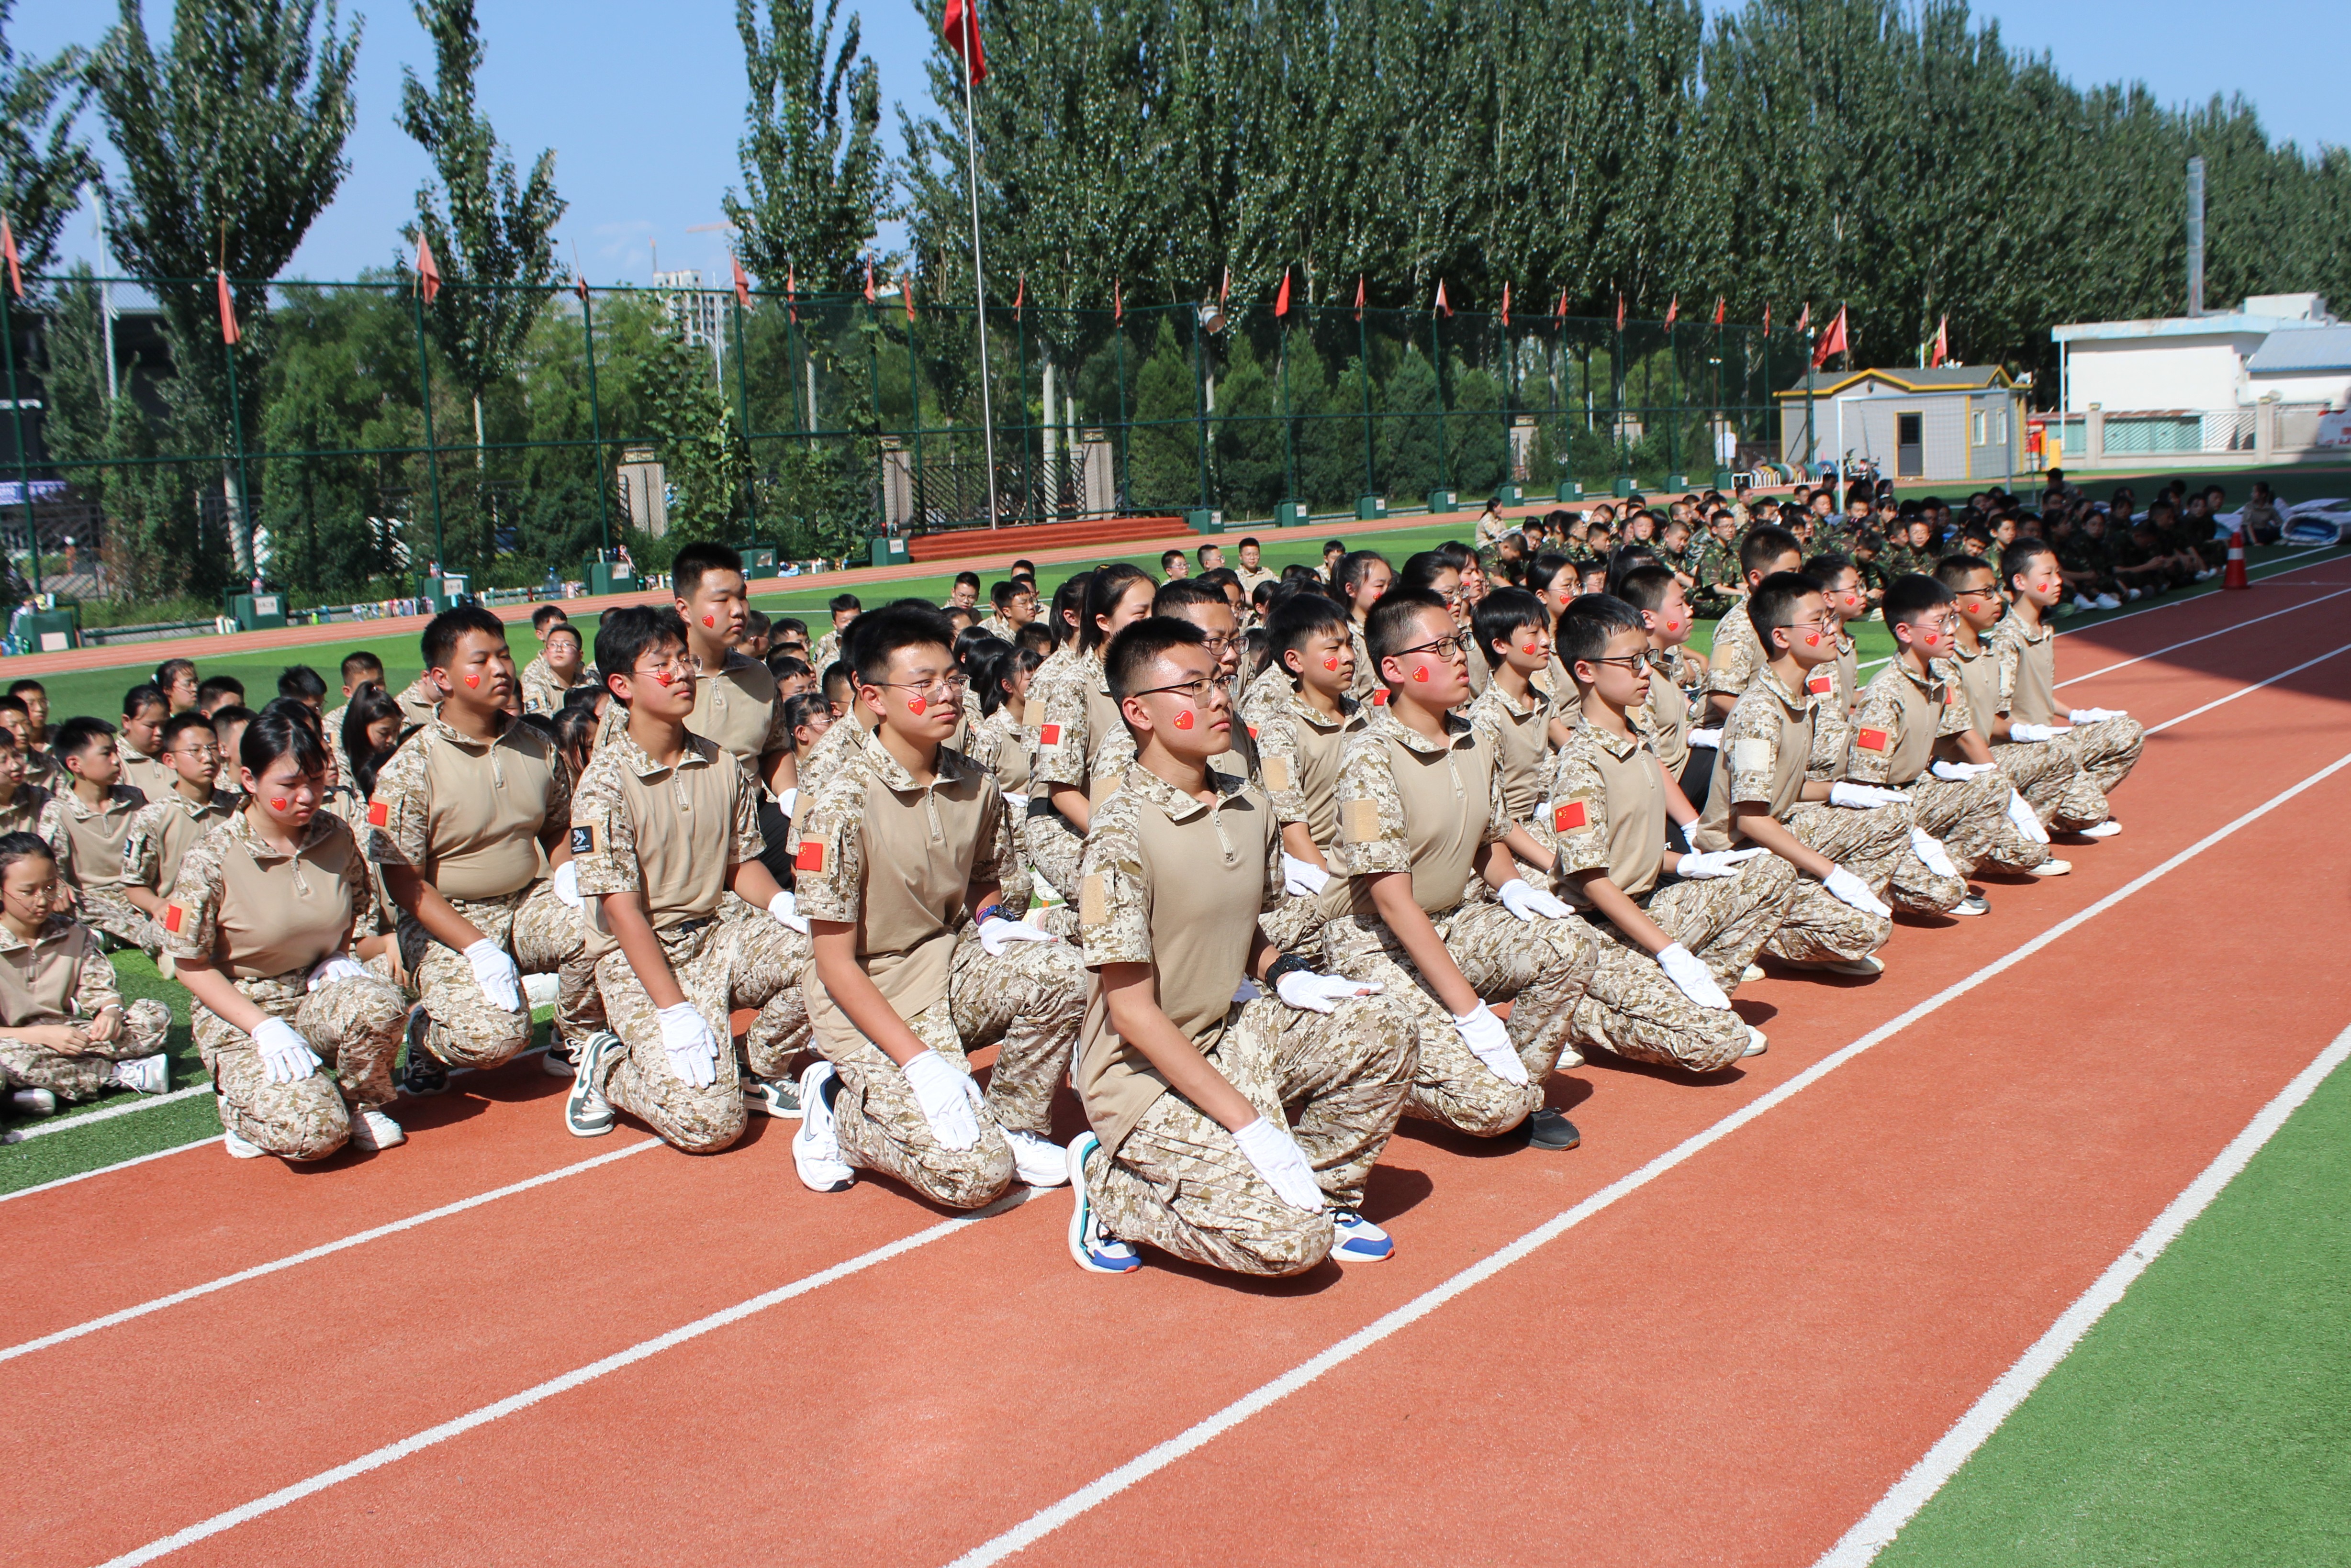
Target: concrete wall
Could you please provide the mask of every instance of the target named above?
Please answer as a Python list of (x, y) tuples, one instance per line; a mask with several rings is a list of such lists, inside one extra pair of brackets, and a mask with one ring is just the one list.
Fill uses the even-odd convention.
[(2080, 412), (2097, 402), (2109, 411), (2232, 408), (2248, 400), (2241, 396), (2244, 360), (2260, 348), (2265, 334), (2238, 334), (2074, 341), (2066, 347), (2065, 412)]
[(2282, 403), (2324, 403), (2338, 410), (2351, 405), (2351, 371), (2334, 371), (2250, 376), (2246, 397), (2252, 400), (2273, 394)]

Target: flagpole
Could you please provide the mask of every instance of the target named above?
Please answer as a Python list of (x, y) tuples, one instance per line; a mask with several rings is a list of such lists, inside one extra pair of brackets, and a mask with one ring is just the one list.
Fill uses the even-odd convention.
[(983, 406), (983, 425), (989, 528), (998, 527), (987, 337), (985, 317), (985, 296), (971, 65), (977, 47), (977, 6), (967, 6), (963, 16), (966, 35), (962, 63), (967, 128), (967, 144), (974, 248), (975, 298), (979, 351), (979, 382)]
[(41, 572), (37, 530), (35, 515), (20, 395), (14, 350), (15, 322), (10, 309), (12, 290), (0, 286), (0, 352), (5, 352), (7, 385), (21, 500), (24, 505), (27, 543), (30, 551), (31, 586), (37, 597), (40, 592)]

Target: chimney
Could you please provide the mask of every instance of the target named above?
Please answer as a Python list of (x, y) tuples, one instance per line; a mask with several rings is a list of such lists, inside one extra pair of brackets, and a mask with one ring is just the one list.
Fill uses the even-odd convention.
[(2205, 163), (2201, 156), (2189, 158), (2187, 168), (2187, 316), (2193, 317), (2204, 315), (2205, 194)]

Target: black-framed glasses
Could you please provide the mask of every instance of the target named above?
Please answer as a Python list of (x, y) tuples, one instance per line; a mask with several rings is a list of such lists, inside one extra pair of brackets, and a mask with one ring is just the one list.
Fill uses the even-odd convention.
[(1435, 653), (1440, 658), (1448, 659), (1458, 657), (1466, 659), (1469, 644), (1467, 637), (1458, 633), (1426, 643), (1397, 650), (1386, 657), (1400, 659), (1416, 653)]
[(1217, 676), (1206, 676), (1188, 681), (1140, 691), (1131, 694), (1135, 697), (1166, 693), (1181, 693), (1196, 707), (1206, 706), (1211, 693), (1222, 689), (1222, 682)]
[(1630, 673), (1638, 673), (1648, 664), (1649, 656), (1646, 651), (1616, 656), (1594, 656), (1577, 660), (1581, 663), (1613, 666), (1622, 669)]

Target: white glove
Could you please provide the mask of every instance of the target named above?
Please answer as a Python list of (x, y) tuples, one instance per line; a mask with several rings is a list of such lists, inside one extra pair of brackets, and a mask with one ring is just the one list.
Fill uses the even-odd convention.
[(2042, 743), (2053, 740), (2061, 731), (2057, 726), (2011, 722), (2010, 729), (2010, 740), (2022, 743)]
[(1030, 796), (1026, 793), (1004, 791), (1004, 798), (1010, 814), (1017, 821), (1027, 817)]
[(797, 909), (796, 894), (789, 890), (779, 890), (768, 905), (768, 912), (779, 923), (803, 935), (810, 934), (810, 924), (807, 919), (799, 915)]
[(1297, 897), (1311, 897), (1321, 894), (1331, 880), (1331, 874), (1325, 869), (1292, 857), (1285, 851), (1280, 855), (1280, 867), (1283, 874), (1286, 893)]
[(1955, 877), (1959, 875), (1942, 842), (1915, 825), (1910, 831), (1910, 842), (1914, 854), (1935, 875), (1941, 877)]
[(1722, 728), (1691, 730), (1685, 737), (1686, 744), (1692, 748), (1719, 750), (1722, 734)]
[(1687, 998), (1699, 1006), (1713, 1009), (1729, 1009), (1729, 1000), (1706, 965), (1677, 941), (1656, 954), (1661, 968)]
[(2035, 811), (2019, 792), (2011, 788), (2006, 808), (2006, 814), (2023, 836), (2032, 842), (2045, 845), (2051, 842), (2048, 833), (2040, 821)]
[(1311, 1168), (1289, 1129), (1260, 1116), (1232, 1135), (1244, 1156), (1286, 1203), (1311, 1213), (1324, 1208), (1324, 1198)]
[(1892, 909), (1874, 894), (1867, 884), (1845, 867), (1839, 866), (1834, 867), (1823, 885), (1830, 894), (1855, 909), (1881, 918), (1891, 918)]
[(1833, 805), (1853, 809), (1870, 809), (1900, 803), (1907, 798), (1901, 791), (1844, 781), (1839, 781), (1832, 784), (1829, 799)]
[(1024, 942), (1050, 942), (1058, 940), (1053, 934), (1025, 923), (1009, 919), (999, 915), (980, 923), (977, 933), (983, 948), (989, 956), (1001, 956), (1013, 944)]
[(1381, 982), (1360, 982), (1339, 977), (1301, 971), (1285, 971), (1275, 983), (1276, 993), (1283, 1002), (1296, 1010), (1325, 1013), (1333, 1012), (1337, 1002), (1358, 996), (1378, 994), (1384, 988)]
[(523, 1011), (518, 969), (511, 957), (486, 937), (464, 950), (463, 955), (467, 961), (478, 983), (491, 1002), (500, 1009), (512, 1012)]
[(656, 1018), (673, 1072), (682, 1080), (695, 1087), (707, 1087), (716, 1083), (718, 1044), (703, 1016), (691, 1002), (684, 1002), (657, 1011)]
[(2126, 711), (2095, 708), (2069, 711), (2068, 719), (2073, 725), (2084, 725), (2127, 716)]
[(255, 1045), (263, 1061), (267, 1081), (274, 1085), (294, 1083), (311, 1076), (320, 1065), (320, 1060), (304, 1037), (284, 1020), (273, 1017), (265, 1019), (251, 1034)]
[(1930, 764), (1929, 772), (1937, 778), (1948, 782), (1966, 783), (1996, 770), (1996, 763), (1980, 764), (1937, 760)]
[(576, 861), (568, 859), (555, 869), (552, 880), (553, 889), (559, 899), (573, 909), (581, 909), (585, 903), (578, 887), (578, 870)]
[(780, 813), (788, 820), (794, 817), (799, 792), (797, 785), (779, 792), (775, 797)]
[(1523, 921), (1531, 921), (1539, 917), (1556, 919), (1568, 918), (1572, 913), (1570, 907), (1554, 896), (1533, 888), (1522, 878), (1514, 877), (1498, 889), (1498, 898), (1511, 913)]
[(307, 981), (306, 992), (315, 992), (330, 984), (355, 978), (365, 978), (368, 972), (364, 967), (348, 956), (339, 954), (323, 961), (314, 968)]
[(968, 1090), (975, 1086), (967, 1074), (957, 1070), (934, 1050), (926, 1049), (904, 1064), (902, 1069), (930, 1128), (942, 1146), (954, 1150), (968, 1149), (979, 1142), (980, 1131)]
[(1701, 879), (1730, 877), (1738, 874), (1738, 867), (1746, 861), (1767, 853), (1763, 848), (1691, 853), (1681, 856), (1675, 868), (1675, 874), (1685, 878)]
[(1526, 1069), (1501, 1021), (1482, 1000), (1471, 1012), (1453, 1018), (1454, 1026), (1465, 1045), (1497, 1075), (1509, 1083), (1523, 1085), (1529, 1081)]

